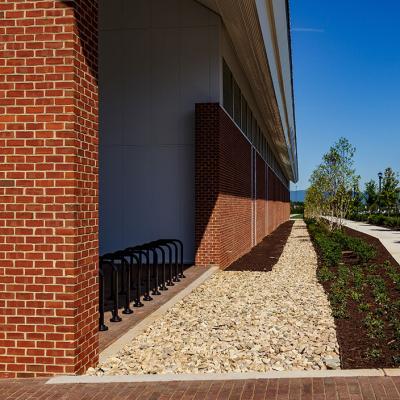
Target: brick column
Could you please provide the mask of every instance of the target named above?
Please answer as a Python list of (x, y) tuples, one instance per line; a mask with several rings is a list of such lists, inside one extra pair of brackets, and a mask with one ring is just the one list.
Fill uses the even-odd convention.
[(219, 212), (216, 206), (219, 193), (219, 131), (220, 127), (219, 110), (219, 105), (216, 103), (208, 104), (196, 104), (195, 117), (195, 230), (195, 238), (196, 252), (195, 261), (196, 265), (202, 266), (215, 265), (219, 266), (221, 262)]
[(0, 376), (13, 377), (41, 376), (62, 373), (81, 373), (98, 358), (97, 310), (98, 210), (98, 173), (97, 150), (98, 135), (97, 62), (97, 0), (60, 1), (6, 0), (0, 3), (0, 261), (0, 369)]

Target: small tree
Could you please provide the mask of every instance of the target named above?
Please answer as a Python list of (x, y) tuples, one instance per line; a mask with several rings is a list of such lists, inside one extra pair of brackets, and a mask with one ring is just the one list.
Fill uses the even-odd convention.
[(307, 190), (305, 199), (304, 208), (304, 218), (319, 220), (325, 213), (324, 205), (325, 205), (323, 192), (315, 185), (311, 185), (309, 189)]
[(385, 169), (382, 185), (382, 190), (380, 194), (381, 198), (381, 204), (386, 208), (389, 213), (396, 208), (397, 204), (398, 195), (397, 191), (399, 183), (398, 175), (389, 167)]
[(365, 199), (367, 207), (370, 212), (375, 210), (377, 209), (378, 197), (378, 188), (376, 182), (373, 180), (371, 180), (365, 184)]
[(364, 198), (363, 194), (361, 192), (359, 187), (355, 186), (353, 190), (353, 195), (351, 205), (351, 212), (354, 213), (358, 213), (365, 209)]
[(344, 219), (348, 213), (352, 204), (353, 198), (352, 194), (354, 187), (358, 187), (360, 178), (353, 169), (355, 149), (346, 138), (340, 138), (323, 157), (323, 161), (314, 171), (310, 179), (311, 186), (309, 190), (310, 194), (305, 200), (311, 203), (306, 206), (307, 212), (313, 210), (313, 213), (319, 213), (330, 217), (329, 221), (329, 225), (332, 230), (336, 226), (341, 227)]

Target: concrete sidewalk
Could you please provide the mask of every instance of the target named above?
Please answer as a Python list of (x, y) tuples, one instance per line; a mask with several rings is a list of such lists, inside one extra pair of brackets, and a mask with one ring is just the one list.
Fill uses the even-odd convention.
[(364, 222), (357, 222), (348, 220), (344, 220), (344, 226), (363, 233), (367, 234), (380, 240), (384, 246), (391, 254), (396, 261), (400, 264), (400, 231), (396, 231), (392, 230), (382, 227), (371, 225)]

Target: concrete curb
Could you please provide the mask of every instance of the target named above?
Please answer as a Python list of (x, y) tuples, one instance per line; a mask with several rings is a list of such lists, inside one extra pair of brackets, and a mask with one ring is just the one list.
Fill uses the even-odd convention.
[(231, 380), (248, 380), (271, 379), (317, 378), (354, 377), (371, 377), (400, 376), (400, 369), (360, 369), (356, 370), (323, 370), (301, 371), (281, 371), (283, 372), (274, 371), (262, 373), (255, 373), (251, 372), (245, 373), (215, 373), (193, 374), (170, 374), (148, 375), (129, 375), (107, 376), (59, 376), (49, 379), (45, 384), (87, 384), (126, 383), (155, 382), (188, 381), (208, 381)]
[(155, 311), (145, 318), (126, 333), (101, 352), (99, 356), (99, 362), (103, 362), (111, 356), (116, 354), (122, 347), (129, 343), (138, 335), (151, 325), (154, 321), (163, 315), (174, 305), (192, 292), (192, 291), (203, 283), (219, 269), (218, 267), (212, 267), (207, 270), (199, 277)]

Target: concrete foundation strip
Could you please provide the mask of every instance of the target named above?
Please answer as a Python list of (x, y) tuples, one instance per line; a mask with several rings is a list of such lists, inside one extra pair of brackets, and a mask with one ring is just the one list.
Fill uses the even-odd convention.
[(274, 371), (262, 373), (251, 372), (245, 373), (215, 373), (193, 374), (176, 374), (128, 375), (106, 376), (59, 376), (49, 379), (45, 384), (83, 384), (130, 383), (153, 382), (190, 381), (246, 380), (275, 379), (314, 378), (355, 377), (369, 377), (400, 376), (400, 369), (358, 369), (354, 370), (323, 370), (301, 371), (281, 371), (283, 372)]

